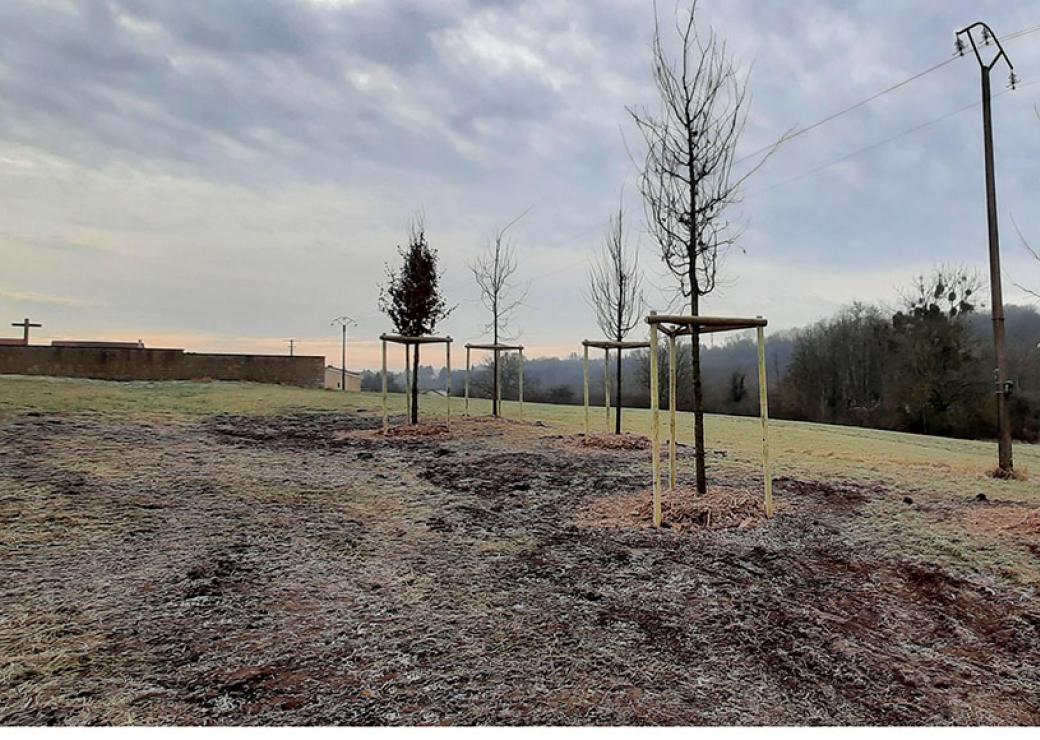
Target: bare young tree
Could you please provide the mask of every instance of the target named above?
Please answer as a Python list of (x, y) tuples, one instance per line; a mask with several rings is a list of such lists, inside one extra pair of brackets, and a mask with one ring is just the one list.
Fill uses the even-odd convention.
[[(607, 338), (621, 343), (640, 321), (643, 304), (642, 279), (638, 265), (638, 250), (627, 245), (623, 217), (623, 206), (619, 203), (617, 214), (611, 218), (603, 252), (593, 260), (588, 269), (588, 299), (594, 310), (598, 326)], [(615, 376), (615, 434), (621, 434), (622, 355), (617, 349)]]
[[(669, 55), (654, 5), (655, 27), (652, 43), (652, 73), (660, 102), (659, 111), (632, 108), (628, 110), (644, 140), (646, 151), (639, 182), (649, 229), (692, 314), (699, 315), (701, 298), (716, 288), (720, 255), (724, 249), (734, 244), (740, 232), (732, 217), (732, 207), (740, 203), (742, 183), (774, 152), (778, 142), (742, 174), (735, 174), (735, 149), (747, 122), (747, 75), (741, 76), (729, 56), (725, 42), (710, 28), (702, 36), (695, 23), (696, 1), (687, 13), (677, 13), (675, 28), (678, 47), (676, 59)], [(699, 334), (695, 332), (691, 340), (697, 490), (706, 492), (703, 404)]]
[[(525, 211), (502, 228), (488, 244), (483, 254), (471, 263), (470, 267), (480, 291), (481, 302), (490, 313), (491, 319), (484, 329), (491, 334), (493, 344), (499, 344), (500, 340), (509, 338), (507, 334), (512, 315), (526, 297), (526, 291), (517, 287), (514, 278), (518, 265), (515, 248), (515, 243), (506, 239), (506, 232), (529, 211)], [(499, 352), (494, 352), (493, 360), (492, 414), (497, 417), (500, 413), (498, 405)]]

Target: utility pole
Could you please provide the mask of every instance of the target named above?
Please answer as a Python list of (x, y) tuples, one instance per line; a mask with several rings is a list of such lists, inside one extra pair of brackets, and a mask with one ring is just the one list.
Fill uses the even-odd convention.
[(347, 368), (346, 358), (347, 354), (347, 332), (348, 326), (357, 326), (357, 322), (348, 316), (345, 315), (334, 318), (329, 325), (340, 325), (342, 330), (341, 361), (341, 391), (347, 392), (346, 366)]
[[(998, 471), (1007, 477), (1013, 474), (1012, 441), (1008, 399), (1012, 389), (1012, 383), (1007, 376), (1005, 324), (1001, 279), (991, 108), (990, 71), (1002, 58), (1010, 69), (1009, 84), (1013, 90), (1017, 82), (1012, 64), (996, 35), (986, 23), (976, 22), (955, 33), (956, 51), (963, 56), (966, 48), (964, 41), (965, 36), (979, 64), (981, 73), (983, 123), (990, 273), (993, 331), (996, 367), (994, 371), (998, 426)], [(995, 45), (997, 52), (987, 64), (974, 37), (977, 32), (984, 46)]]
[(289, 355), (290, 357), (294, 356), (294, 349), (295, 345), (298, 340), (293, 338), (282, 340), (289, 344)]

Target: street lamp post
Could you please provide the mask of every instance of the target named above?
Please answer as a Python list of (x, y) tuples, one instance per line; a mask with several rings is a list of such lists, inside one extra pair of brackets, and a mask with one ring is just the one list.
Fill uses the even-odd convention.
[(358, 323), (348, 316), (345, 315), (334, 318), (329, 325), (340, 325), (342, 332), (341, 357), (341, 391), (346, 392), (347, 388), (346, 372), (347, 342), (347, 334), (348, 326), (356, 326)]

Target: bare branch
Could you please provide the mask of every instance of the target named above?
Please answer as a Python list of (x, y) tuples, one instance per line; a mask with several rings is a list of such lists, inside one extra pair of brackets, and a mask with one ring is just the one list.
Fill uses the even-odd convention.
[[(1036, 260), (1040, 263), (1040, 254), (1028, 243), (1012, 214), (1011, 218), (1013, 225), (1018, 235), (1023, 248)], [(1012, 284), (1024, 292), (1037, 298), (1040, 298), (1040, 292), (1035, 291), (1024, 286), (1012, 280)], [(1040, 117), (1040, 111), (1038, 111), (1038, 117)]]
[(719, 253), (736, 242), (742, 233), (728, 212), (742, 201), (741, 188), (783, 142), (777, 142), (758, 161), (738, 175), (734, 170), (736, 147), (747, 123), (748, 99), (747, 75), (741, 76), (730, 59), (725, 42), (709, 27), (704, 34), (697, 29), (695, 1), (687, 13), (676, 11), (675, 32), (679, 48), (675, 59), (667, 53), (656, 8), (652, 43), (652, 74), (661, 104), (657, 113), (633, 108), (628, 110), (643, 138), (646, 150), (638, 185), (643, 198), (648, 229), (660, 247), (662, 258), (678, 281), (682, 294), (694, 300), (713, 291), (718, 283)]

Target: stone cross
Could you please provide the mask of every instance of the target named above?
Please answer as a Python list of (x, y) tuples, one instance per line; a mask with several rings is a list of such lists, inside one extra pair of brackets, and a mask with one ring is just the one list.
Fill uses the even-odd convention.
[(23, 328), (23, 341), (28, 346), (31, 328), (42, 328), (43, 325), (39, 323), (31, 323), (29, 319), (25, 318), (22, 322), (14, 322), (10, 325), (14, 327), (19, 327)]

